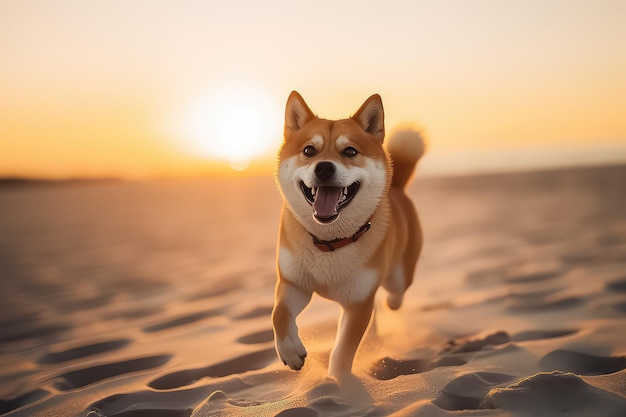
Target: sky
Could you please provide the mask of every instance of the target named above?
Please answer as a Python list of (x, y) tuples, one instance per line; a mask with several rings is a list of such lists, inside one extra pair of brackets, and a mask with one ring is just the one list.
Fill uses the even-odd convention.
[(324, 118), (348, 118), (371, 94), (379, 93), (383, 98), (388, 133), (401, 124), (419, 126), (428, 138), (430, 150), (422, 163), (425, 172), (443, 173), (559, 166), (567, 164), (626, 163), (626, 1), (531, 0), (521, 1), (480, 0), (466, 1), (275, 1), (229, 0), (225, 1), (107, 0), (4, 0), (0, 2), (0, 175), (58, 178), (108, 176), (135, 178), (194, 176), (247, 168), (247, 172), (270, 172), (281, 140), (284, 104), (291, 90), (299, 91), (315, 113)]

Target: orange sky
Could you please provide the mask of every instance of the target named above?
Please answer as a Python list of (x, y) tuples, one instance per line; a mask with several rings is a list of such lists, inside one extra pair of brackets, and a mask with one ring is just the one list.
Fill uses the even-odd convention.
[[(468, 171), (495, 161), (503, 166), (530, 166), (541, 158), (545, 166), (573, 162), (626, 162), (626, 2), (622, 1), (368, 1), (322, 2), (252, 1), (46, 1), (3, 0), (0, 6), (0, 175), (52, 176), (119, 176), (136, 178), (204, 174), (229, 166), (212, 150), (198, 151), (198, 140), (215, 141), (213, 125), (207, 125), (204, 140), (189, 134), (189, 114), (198, 113), (198, 103), (209, 101), (219, 89), (234, 88), (262, 97), (267, 123), (259, 129), (275, 140), (259, 145), (258, 158), (268, 161), (279, 144), (283, 105), (291, 89), (299, 90), (314, 111), (326, 118), (348, 117), (372, 93), (382, 94), (389, 129), (402, 122), (422, 125), (430, 139), (431, 155), (424, 161), (425, 169), (440, 172), (467, 166)], [(241, 150), (257, 146), (243, 143), (242, 128), (251, 128), (250, 117), (229, 121), (229, 142), (242, 143)], [(253, 160), (253, 168), (263, 165)]]

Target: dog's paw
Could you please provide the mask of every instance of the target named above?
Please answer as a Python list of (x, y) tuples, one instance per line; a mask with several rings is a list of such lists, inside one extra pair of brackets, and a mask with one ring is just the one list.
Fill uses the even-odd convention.
[(304, 364), (307, 354), (306, 350), (299, 337), (297, 336), (288, 336), (281, 340), (276, 339), (276, 349), (279, 357), (282, 362), (293, 370), (300, 370)]
[(402, 304), (403, 300), (403, 293), (397, 294), (393, 293), (389, 293), (387, 296), (386, 302), (389, 309), (394, 310), (396, 310), (400, 308)]

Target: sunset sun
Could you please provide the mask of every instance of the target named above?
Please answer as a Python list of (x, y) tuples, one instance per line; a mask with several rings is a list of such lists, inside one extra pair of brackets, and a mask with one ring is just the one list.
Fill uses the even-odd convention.
[(246, 169), (254, 158), (265, 156), (280, 143), (282, 116), (277, 103), (266, 94), (256, 89), (248, 87), (225, 87), (209, 93), (190, 105), (183, 120), (183, 134), (181, 138), (184, 148), (191, 153), (202, 157), (227, 161), (232, 169), (239, 171)]

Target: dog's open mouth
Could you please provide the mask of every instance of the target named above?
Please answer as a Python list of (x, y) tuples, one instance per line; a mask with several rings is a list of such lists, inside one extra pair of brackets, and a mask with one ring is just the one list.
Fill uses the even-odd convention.
[(304, 182), (300, 182), (301, 189), (305, 198), (313, 208), (313, 215), (316, 220), (321, 223), (331, 223), (339, 216), (339, 212), (352, 201), (360, 186), (360, 182), (355, 182), (349, 186), (341, 188), (342, 187), (323, 186), (311, 188), (307, 187)]

